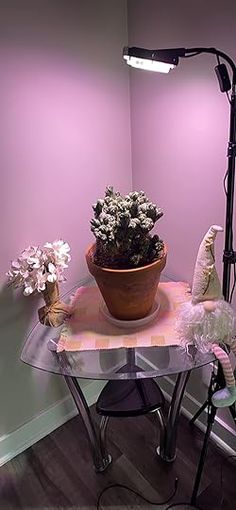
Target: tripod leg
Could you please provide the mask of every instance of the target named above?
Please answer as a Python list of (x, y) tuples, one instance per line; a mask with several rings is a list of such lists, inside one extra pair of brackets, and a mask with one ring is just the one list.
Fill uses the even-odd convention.
[(206, 408), (208, 404), (208, 403), (207, 399), (204, 403), (199, 409), (196, 413), (192, 418), (189, 423), (191, 425), (195, 424), (194, 423), (198, 418), (201, 414)]
[[(214, 369), (213, 369), (209, 386), (208, 391), (208, 396), (206, 400), (199, 410), (197, 412), (192, 418), (190, 421), (191, 426), (206, 408), (211, 401), (213, 393), (217, 390), (225, 386), (225, 382), (223, 370), (221, 364), (218, 364), (217, 374), (214, 373)], [(236, 416), (236, 411), (233, 415), (233, 411), (231, 409), (231, 414), (235, 420), (234, 416)]]
[(209, 439), (212, 428), (216, 414), (217, 410), (212, 404), (209, 404), (208, 416), (208, 420), (207, 427), (201, 452), (194, 484), (191, 500), (191, 504), (194, 505), (196, 504), (196, 500), (201, 480), (203, 470), (206, 457)]
[(211, 376), (210, 382), (208, 390), (208, 396), (206, 400), (201, 407), (192, 418), (189, 423), (190, 425), (194, 424), (194, 423), (201, 414), (207, 407), (211, 402), (211, 400), (213, 392), (213, 388), (215, 388), (216, 380), (216, 376), (213, 369)]
[(209, 438), (215, 418), (217, 410), (212, 403), (212, 396), (215, 390), (219, 383), (219, 379), (221, 379), (222, 375), (222, 367), (219, 365), (217, 374), (214, 373), (214, 369), (212, 372), (211, 378), (208, 390), (208, 396), (207, 400), (204, 405), (201, 409), (208, 407), (208, 411), (207, 426), (204, 439), (197, 470), (191, 500), (191, 504), (194, 505), (196, 504), (196, 500), (200, 484), (206, 456), (207, 452)]
[(235, 423), (236, 423), (236, 411), (235, 406), (234, 404), (230, 406), (229, 409), (232, 417)]

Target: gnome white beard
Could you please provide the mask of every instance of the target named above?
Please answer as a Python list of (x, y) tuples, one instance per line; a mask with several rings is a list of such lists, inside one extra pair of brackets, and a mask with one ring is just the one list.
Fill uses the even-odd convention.
[(189, 302), (183, 304), (180, 310), (176, 324), (176, 330), (180, 340), (180, 344), (188, 350), (188, 346), (191, 344), (195, 345), (197, 349), (203, 353), (211, 351), (211, 343), (220, 343), (230, 341), (233, 335), (235, 318), (232, 308), (226, 301), (219, 299), (221, 300), (213, 300), (216, 306), (214, 311), (206, 311), (204, 307), (204, 303), (193, 304)]

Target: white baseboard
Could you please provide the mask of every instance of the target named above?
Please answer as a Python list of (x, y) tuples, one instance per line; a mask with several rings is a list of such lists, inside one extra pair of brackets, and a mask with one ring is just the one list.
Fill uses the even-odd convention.
[[(0, 437), (0, 466), (1, 466), (25, 450), (63, 424), (78, 414), (78, 412), (73, 401), (72, 397), (69, 395), (64, 398), (26, 423), (16, 430)], [(98, 396), (104, 385), (104, 381), (93, 381), (85, 385), (83, 389), (87, 401), (89, 405), (93, 405), (96, 401)]]
[[(218, 446), (224, 450), (227, 455), (236, 455), (236, 428), (231, 427), (227, 424), (220, 418), (216, 416), (211, 437)], [(201, 407), (202, 403), (198, 402), (191, 394), (186, 391), (183, 400), (181, 411), (188, 419), (191, 419)], [(173, 387), (175, 383), (170, 377), (166, 376), (158, 380), (158, 383), (162, 389), (164, 395), (167, 401), (171, 401), (171, 396), (173, 392)], [(195, 423), (197, 427), (205, 433), (207, 421), (207, 412), (206, 409), (196, 421)]]

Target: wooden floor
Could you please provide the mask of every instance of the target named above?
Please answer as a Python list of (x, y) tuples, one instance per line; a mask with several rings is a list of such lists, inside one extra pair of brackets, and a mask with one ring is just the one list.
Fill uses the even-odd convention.
[[(173, 464), (164, 463), (155, 455), (155, 447), (158, 443), (158, 433), (153, 416), (128, 419), (112, 419), (108, 427), (109, 449), (114, 462), (104, 474), (96, 474), (93, 468), (85, 432), (80, 417), (74, 418), (7, 464), (0, 468), (0, 508), (5, 510), (12, 509), (95, 509), (98, 496), (102, 489), (111, 483), (123, 483), (142, 493), (146, 497), (156, 502), (165, 500), (172, 490), (175, 478), (179, 477), (179, 487), (174, 500), (189, 502), (198, 459), (203, 439), (202, 433), (195, 427), (191, 428), (185, 418), (180, 417), (177, 458)], [(209, 449), (198, 501), (199, 508), (206, 510), (236, 510), (236, 461), (223, 456), (222, 452), (211, 443)], [(101, 504), (103, 508), (128, 508), (147, 509), (148, 505), (134, 495), (122, 489), (115, 488), (104, 494)], [(164, 505), (156, 508), (165, 509)], [(221, 480), (221, 470), (223, 475)]]

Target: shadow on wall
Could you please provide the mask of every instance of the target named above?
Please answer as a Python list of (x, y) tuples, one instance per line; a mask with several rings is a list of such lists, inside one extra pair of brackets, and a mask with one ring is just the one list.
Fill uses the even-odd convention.
[[(0, 387), (0, 394), (4, 400), (4, 409), (5, 408), (12, 405), (17, 406), (21, 404), (14, 398), (15, 394), (18, 376), (18, 371), (22, 369), (22, 364), (20, 360), (21, 349), (31, 325), (36, 318), (36, 311), (39, 301), (40, 296), (34, 296), (29, 299), (22, 295), (22, 291), (15, 291), (11, 285), (5, 283), (0, 293), (0, 330), (1, 334), (0, 349), (0, 379), (4, 383), (4, 387)], [(10, 413), (5, 412), (1, 419), (1, 433), (8, 432), (12, 425), (10, 421)], [(31, 371), (27, 371), (29, 376)], [(26, 372), (25, 377), (28, 377)], [(7, 398), (8, 404), (5, 400)]]

